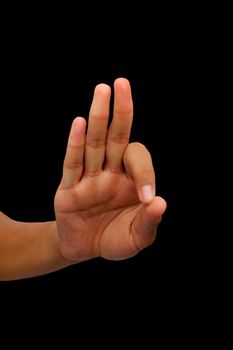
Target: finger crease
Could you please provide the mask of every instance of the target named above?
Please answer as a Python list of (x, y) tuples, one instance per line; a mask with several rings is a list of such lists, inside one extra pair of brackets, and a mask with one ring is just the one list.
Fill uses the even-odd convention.
[(72, 162), (74, 163), (70, 164), (65, 163), (64, 166), (65, 169), (72, 170), (80, 168), (83, 166), (83, 163), (79, 162)]
[(101, 148), (105, 147), (105, 141), (103, 144), (103, 141), (94, 141), (90, 142), (86, 142), (86, 146), (88, 146), (95, 149)]
[(102, 170), (99, 170), (95, 171), (91, 171), (90, 173), (90, 171), (85, 174), (86, 176), (91, 177), (99, 176), (101, 174)]
[(129, 138), (127, 134), (127, 136), (123, 135), (124, 136), (120, 135), (118, 136), (110, 136), (110, 140), (115, 143), (122, 144), (128, 143)]

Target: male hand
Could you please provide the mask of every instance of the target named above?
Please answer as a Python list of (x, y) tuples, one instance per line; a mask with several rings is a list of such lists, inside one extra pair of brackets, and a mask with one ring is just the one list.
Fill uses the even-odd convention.
[(151, 244), (155, 239), (157, 227), (166, 208), (166, 203), (161, 197), (155, 196), (155, 176), (151, 156), (145, 146), (139, 143), (129, 143), (131, 129), (133, 117), (133, 105), (130, 85), (127, 79), (119, 78), (114, 82), (114, 102), (113, 119), (108, 130), (108, 124), (111, 88), (103, 83), (96, 86), (88, 120), (87, 133), (85, 118), (77, 117), (72, 124), (63, 169), (63, 176), (55, 197), (55, 209), (57, 228), (59, 236), (61, 254), (70, 261), (77, 262), (100, 256), (107, 259), (118, 260), (128, 258), (136, 254), (141, 250)]

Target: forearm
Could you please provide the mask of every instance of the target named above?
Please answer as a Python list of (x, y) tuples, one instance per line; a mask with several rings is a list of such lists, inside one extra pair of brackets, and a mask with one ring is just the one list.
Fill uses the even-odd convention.
[(72, 264), (62, 256), (59, 249), (59, 240), (56, 227), (56, 222), (54, 221), (42, 223), (27, 223), (14, 221), (2, 213), (0, 211), (0, 280), (11, 280), (24, 278), (42, 275), (57, 270)]

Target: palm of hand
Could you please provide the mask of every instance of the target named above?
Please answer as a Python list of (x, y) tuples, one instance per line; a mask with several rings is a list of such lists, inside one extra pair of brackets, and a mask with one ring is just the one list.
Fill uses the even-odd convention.
[(132, 230), (132, 223), (138, 212), (141, 206), (133, 180), (124, 173), (115, 174), (105, 169), (100, 176), (92, 177), (84, 177), (76, 189), (58, 191), (55, 202), (57, 207), (57, 223), (61, 233), (61, 240), (63, 243), (63, 252), (65, 256), (69, 256), (70, 260), (85, 260), (92, 257), (99, 256), (109, 259), (122, 259), (136, 254), (139, 249), (136, 244)]

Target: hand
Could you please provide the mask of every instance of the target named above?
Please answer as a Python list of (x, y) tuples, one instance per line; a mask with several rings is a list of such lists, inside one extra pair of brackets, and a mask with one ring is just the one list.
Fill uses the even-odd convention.
[(89, 116), (87, 132), (85, 119), (77, 116), (72, 125), (64, 163), (63, 176), (55, 197), (55, 209), (57, 228), (59, 236), (61, 253), (67, 259), (74, 262), (85, 260), (99, 256), (105, 258), (115, 260), (125, 259), (134, 255), (154, 241), (157, 227), (166, 208), (166, 204), (162, 197), (155, 197), (155, 176), (150, 154), (143, 144), (137, 143), (129, 143), (130, 134), (133, 117), (133, 105), (130, 85), (127, 79), (119, 78), (114, 82), (114, 106), (112, 122), (108, 130), (109, 109), (111, 90), (108, 85), (102, 84), (96, 86)]

